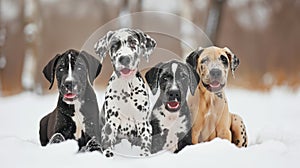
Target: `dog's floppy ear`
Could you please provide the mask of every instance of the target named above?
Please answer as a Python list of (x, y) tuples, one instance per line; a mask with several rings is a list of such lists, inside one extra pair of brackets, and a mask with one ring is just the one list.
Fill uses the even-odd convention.
[(114, 33), (114, 31), (109, 31), (108, 33), (97, 41), (94, 46), (95, 53), (102, 59), (106, 56), (106, 52), (110, 49), (108, 48), (109, 42), (111, 38)]
[(186, 63), (192, 67), (192, 68), (196, 70), (197, 68), (198, 59), (200, 55), (203, 51), (203, 48), (199, 47), (200, 48), (196, 50), (189, 54), (186, 59)]
[(240, 63), (240, 62), (236, 55), (234, 55), (230, 49), (226, 47), (222, 48), (224, 49), (230, 62), (230, 68), (233, 76), (234, 78), (234, 73)]
[(154, 96), (157, 92), (158, 88), (159, 77), (162, 70), (160, 67), (162, 64), (163, 63), (160, 63), (158, 64), (154, 67), (153, 67), (149, 70), (146, 72), (145, 77), (148, 84)]
[(199, 83), (200, 79), (199, 75), (198, 74), (195, 69), (191, 67), (191, 66), (187, 64), (186, 66), (188, 70), (189, 74), (189, 81), (190, 79), (189, 84), (190, 92), (193, 96), (194, 94), (196, 89)]
[(43, 72), (43, 73), (45, 77), (50, 83), (49, 91), (52, 87), (54, 82), (55, 76), (55, 68), (57, 64), (58, 59), (62, 56), (59, 54), (57, 54), (53, 59), (48, 62), (48, 64), (44, 67)]
[(135, 29), (136, 34), (138, 37), (140, 44), (140, 45), (142, 49), (142, 53), (141, 53), (146, 59), (148, 62), (149, 57), (152, 53), (154, 49), (156, 46), (156, 41), (148, 35), (143, 32), (142, 31), (137, 29), (136, 31)]
[(81, 51), (80, 54), (84, 59), (88, 67), (88, 71), (89, 79), (92, 86), (93, 84), (93, 83), (95, 79), (100, 73), (101, 71), (102, 65), (99, 60), (94, 57), (85, 51)]

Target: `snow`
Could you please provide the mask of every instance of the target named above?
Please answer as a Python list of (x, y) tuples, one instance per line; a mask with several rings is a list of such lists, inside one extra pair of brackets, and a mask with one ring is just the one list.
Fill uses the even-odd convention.
[[(225, 91), (229, 102), (229, 110), (242, 116), (246, 124), (250, 142), (249, 148), (237, 148), (226, 140), (216, 139), (210, 142), (200, 144), (187, 147), (178, 154), (174, 154), (167, 152), (163, 152), (157, 155), (146, 158), (129, 158), (117, 156), (112, 159), (107, 159), (98, 152), (86, 153), (77, 153), (78, 148), (76, 142), (71, 140), (58, 144), (50, 145), (46, 147), (41, 147), (38, 138), (38, 127), (39, 121), (44, 115), (53, 110), (56, 104), (57, 94), (53, 94), (42, 96), (27, 92), (12, 97), (0, 98), (0, 144), (2, 148), (0, 151), (1, 167), (50, 168), (57, 167), (62, 168), (66, 167), (70, 168), (95, 167), (145, 167), (181, 167), (194, 166), (198, 164), (199, 167), (255, 167), (299, 167), (298, 163), (300, 151), (300, 131), (296, 130), (300, 127), (299, 119), (300, 115), (299, 99), (300, 101), (300, 90), (293, 92), (285, 88), (275, 88), (269, 92), (261, 92), (230, 88)], [(100, 105), (103, 100), (103, 91), (98, 91), (97, 97)]]

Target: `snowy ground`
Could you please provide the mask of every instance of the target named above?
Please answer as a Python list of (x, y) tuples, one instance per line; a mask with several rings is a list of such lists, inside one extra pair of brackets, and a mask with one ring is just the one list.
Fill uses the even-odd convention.
[[(166, 152), (159, 155), (148, 158), (140, 159), (117, 157), (113, 159), (107, 159), (97, 152), (76, 154), (77, 146), (75, 141), (70, 141), (45, 147), (39, 146), (38, 133), (38, 126), (40, 118), (52, 110), (56, 106), (57, 95), (38, 96), (32, 93), (24, 93), (16, 96), (5, 98), (0, 98), (0, 165), (4, 168), (22, 168), (20, 167), (36, 168), (93, 167), (141, 167), (145, 168), (162, 167), (185, 167), (189, 166), (206, 167), (247, 167), (251, 168), (256, 167), (299, 167), (300, 141), (300, 103), (300, 90), (294, 93), (283, 88), (277, 88), (268, 93), (255, 92), (251, 91), (235, 89), (228, 89), (227, 94), (231, 111), (241, 115), (244, 119), (246, 124), (251, 145), (247, 148), (240, 149), (224, 140), (216, 139), (211, 142), (196, 145), (188, 147), (178, 154), (173, 154)], [(100, 103), (102, 96), (99, 92), (98, 97)]]

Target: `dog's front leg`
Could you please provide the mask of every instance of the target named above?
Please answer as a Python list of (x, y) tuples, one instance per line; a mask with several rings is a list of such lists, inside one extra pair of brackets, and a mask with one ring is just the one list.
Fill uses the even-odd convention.
[(111, 124), (109, 123), (111, 122), (107, 121), (102, 129), (101, 139), (101, 143), (103, 150), (103, 154), (107, 157), (113, 157), (113, 155), (114, 155), (112, 151), (116, 143), (117, 129), (117, 128), (116, 124)]
[(204, 121), (203, 117), (202, 119), (200, 114), (198, 114), (197, 118), (193, 126), (192, 127), (192, 144), (197, 144), (202, 141), (202, 138), (199, 139), (201, 131), (203, 130)]
[(226, 139), (231, 142), (232, 136), (230, 129), (231, 123), (231, 116), (228, 111), (228, 106), (225, 106), (223, 112), (219, 115), (217, 116), (221, 116), (218, 120), (220, 121), (217, 124), (216, 130), (217, 136), (218, 137), (222, 139)]
[(142, 142), (141, 145), (141, 150), (144, 152), (139, 156), (146, 157), (144, 156), (149, 156), (151, 154), (151, 150), (152, 134), (152, 128), (149, 122), (147, 121), (141, 124), (143, 125), (139, 127), (138, 132), (139, 130), (138, 134), (140, 135), (141, 141)]

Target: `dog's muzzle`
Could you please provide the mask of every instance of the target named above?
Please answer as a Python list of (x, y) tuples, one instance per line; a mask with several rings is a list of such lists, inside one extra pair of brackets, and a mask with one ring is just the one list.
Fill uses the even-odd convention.
[(219, 69), (215, 68), (211, 70), (210, 71), (209, 73), (210, 79), (208, 83), (206, 83), (202, 81), (203, 86), (207, 89), (212, 92), (219, 92), (225, 85), (225, 83), (221, 83), (222, 79), (222, 71)]
[(181, 102), (181, 98), (180, 94), (181, 95), (179, 90), (171, 90), (167, 92), (168, 100), (165, 105), (165, 107), (168, 111), (173, 112), (175, 112), (179, 110), (181, 106), (180, 100)]
[(118, 71), (121, 76), (121, 77), (126, 78), (130, 76), (135, 75), (135, 73), (138, 71), (135, 69), (130, 67), (131, 60), (129, 56), (121, 56), (121, 58), (120, 56), (118, 60), (120, 67), (119, 65)]
[(63, 100), (66, 102), (72, 102), (78, 98), (79, 88), (78, 83), (74, 81), (67, 81), (63, 83), (63, 91), (62, 89), (63, 95)]

